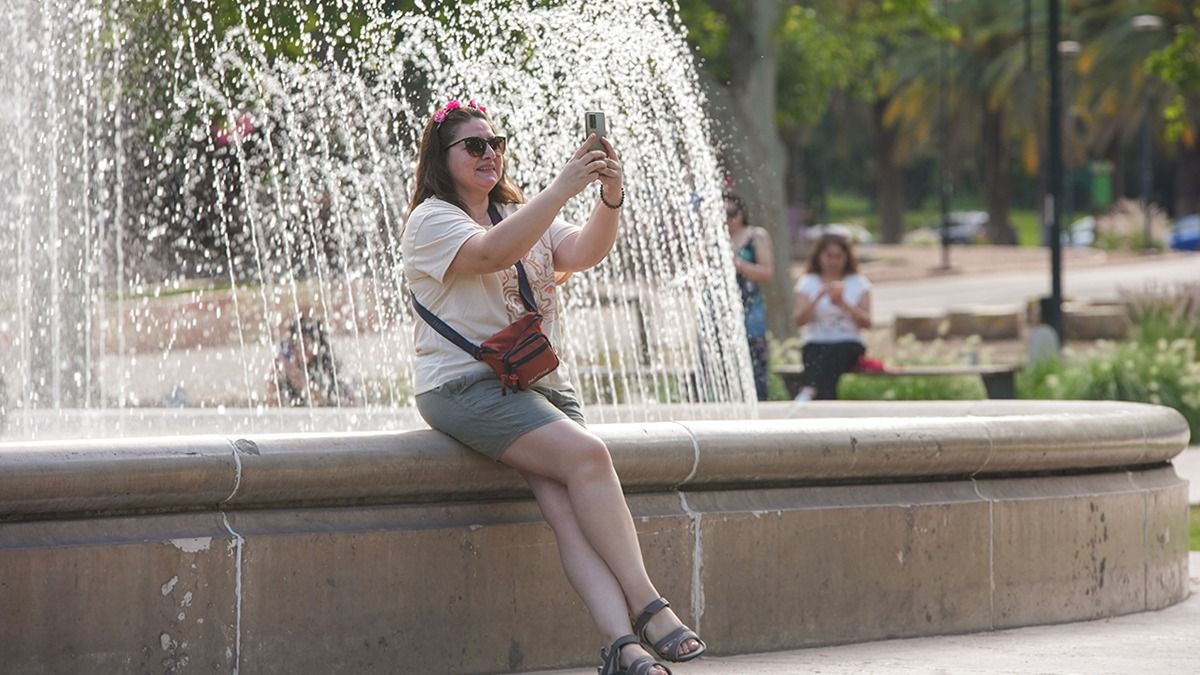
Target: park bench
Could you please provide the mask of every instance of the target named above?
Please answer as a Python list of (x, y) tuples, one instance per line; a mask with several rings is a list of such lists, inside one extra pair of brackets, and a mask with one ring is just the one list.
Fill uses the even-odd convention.
[[(1015, 399), (1015, 376), (1023, 367), (1019, 365), (973, 365), (927, 366), (893, 366), (883, 370), (855, 370), (850, 372), (854, 375), (872, 377), (919, 377), (980, 376), (989, 399)], [(772, 371), (780, 376), (788, 390), (789, 396), (794, 398), (799, 392), (802, 386), (803, 367), (799, 365), (785, 365), (777, 368)]]

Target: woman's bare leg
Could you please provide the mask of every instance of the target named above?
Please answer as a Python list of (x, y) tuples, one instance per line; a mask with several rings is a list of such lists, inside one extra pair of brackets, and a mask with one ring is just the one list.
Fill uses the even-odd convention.
[[(580, 565), (567, 571), (568, 577), (591, 609), (589, 594), (619, 593), (624, 598), (620, 625), (610, 624), (608, 601), (598, 600), (599, 612), (592, 610), (597, 623), (610, 640), (630, 631), (628, 613), (636, 613), (659, 596), (646, 571), (632, 519), (608, 451), (602, 441), (576, 423), (564, 420), (546, 425), (524, 435), (512, 443), (501, 458), (502, 462), (519, 470), (529, 479), (544, 513), (549, 510), (555, 514), (554, 527), (565, 567)], [(650, 635), (661, 636), (680, 623), (670, 609), (664, 609), (650, 623)], [(596, 573), (598, 565), (606, 568), (618, 587), (614, 589)], [(684, 655), (699, 646), (695, 641), (686, 641), (680, 651)], [(584, 591), (577, 583), (577, 579), (585, 583), (598, 582)], [(621, 632), (608, 634), (615, 628)]]
[[(566, 487), (553, 479), (523, 472), (547, 521), (554, 530), (561, 562), (570, 583), (583, 600), (608, 644), (618, 637), (632, 632), (628, 609), (622, 589), (612, 573), (584, 536), (574, 515)], [(626, 666), (635, 658), (650, 655), (636, 645), (622, 649), (621, 663)], [(664, 675), (661, 671), (653, 675)]]

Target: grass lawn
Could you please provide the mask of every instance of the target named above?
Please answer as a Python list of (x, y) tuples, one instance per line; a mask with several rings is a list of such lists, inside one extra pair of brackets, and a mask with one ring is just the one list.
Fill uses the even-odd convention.
[(1189, 517), (1189, 549), (1193, 551), (1200, 551), (1200, 506), (1191, 506)]
[[(857, 223), (865, 226), (878, 236), (879, 230), (879, 214), (867, 198), (849, 193), (834, 193), (829, 196), (827, 222)], [(1026, 247), (1042, 246), (1040, 215), (1037, 211), (1025, 209), (1014, 209), (1011, 213), (1012, 224), (1016, 230), (1019, 244)], [(905, 226), (907, 230), (936, 226), (941, 218), (935, 202), (919, 209), (909, 209), (905, 215)], [(973, 201), (962, 200), (954, 202), (951, 206), (952, 211), (986, 210), (983, 205)], [(1063, 226), (1085, 215), (1084, 213), (1078, 213), (1073, 216), (1063, 216)]]

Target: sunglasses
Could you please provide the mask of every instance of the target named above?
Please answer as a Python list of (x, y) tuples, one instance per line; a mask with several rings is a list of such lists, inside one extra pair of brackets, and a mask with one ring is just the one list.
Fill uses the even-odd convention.
[(727, 218), (731, 218), (735, 217), (739, 215), (741, 211), (737, 208), (730, 208), (725, 211)]
[(444, 150), (448, 150), (456, 145), (462, 143), (469, 154), (473, 157), (482, 157), (486, 151), (486, 147), (490, 146), (495, 153), (501, 155), (505, 152), (506, 144), (506, 137), (497, 135), (487, 139), (475, 136), (465, 137), (444, 147)]

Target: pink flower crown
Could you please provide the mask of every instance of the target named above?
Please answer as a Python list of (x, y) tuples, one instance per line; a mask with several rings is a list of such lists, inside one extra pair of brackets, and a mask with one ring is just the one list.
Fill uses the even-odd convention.
[[(452, 99), (435, 113), (433, 118), (435, 123), (439, 125), (443, 122), (448, 114), (453, 111), (459, 109), (463, 106), (458, 99)], [(465, 104), (469, 107), (480, 111), (486, 114), (487, 108), (471, 99)]]

